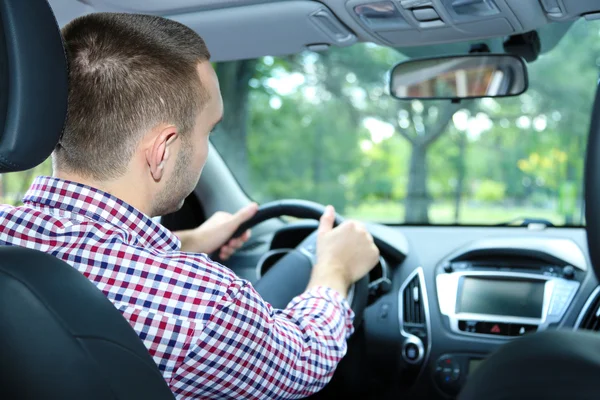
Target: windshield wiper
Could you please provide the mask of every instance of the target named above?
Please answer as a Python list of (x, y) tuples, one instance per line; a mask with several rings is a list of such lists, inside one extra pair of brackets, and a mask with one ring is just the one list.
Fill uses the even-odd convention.
[(544, 225), (546, 228), (551, 227), (556, 227), (553, 223), (546, 219), (541, 218), (520, 217), (501, 223), (496, 226), (517, 226), (526, 227), (532, 225)]

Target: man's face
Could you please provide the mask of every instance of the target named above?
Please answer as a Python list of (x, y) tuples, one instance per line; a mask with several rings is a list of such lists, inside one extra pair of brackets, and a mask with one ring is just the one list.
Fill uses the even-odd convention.
[(216, 73), (209, 62), (203, 62), (198, 65), (198, 73), (204, 88), (208, 91), (209, 99), (202, 111), (198, 115), (193, 130), (178, 140), (176, 151), (178, 156), (170, 173), (167, 173), (165, 185), (160, 193), (155, 198), (154, 215), (164, 215), (176, 211), (181, 208), (186, 197), (195, 189), (208, 156), (209, 142), (209, 134), (223, 117), (223, 103)]

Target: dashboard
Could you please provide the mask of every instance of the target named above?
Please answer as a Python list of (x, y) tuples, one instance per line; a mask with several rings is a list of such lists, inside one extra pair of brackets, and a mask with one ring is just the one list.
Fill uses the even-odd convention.
[[(533, 332), (551, 329), (583, 329), (600, 330), (600, 290), (589, 264), (584, 230), (567, 228), (534, 229), (507, 227), (414, 227), (367, 224), (381, 252), (381, 261), (370, 275), (369, 304), (364, 315), (364, 322), (349, 345), (348, 360), (344, 359), (340, 368), (354, 378), (340, 378), (347, 396), (368, 388), (368, 398), (407, 398), (450, 399), (456, 397), (471, 372), (485, 362), (486, 357), (504, 344)], [(274, 232), (260, 235), (231, 260), (231, 268), (244, 277), (254, 282), (287, 251), (294, 248), (318, 226), (315, 221), (295, 221)], [(355, 357), (358, 350), (362, 345), (362, 357)]]

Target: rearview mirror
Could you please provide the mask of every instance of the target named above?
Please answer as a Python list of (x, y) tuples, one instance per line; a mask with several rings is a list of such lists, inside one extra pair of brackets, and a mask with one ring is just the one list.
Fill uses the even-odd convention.
[(516, 96), (524, 92), (528, 86), (528, 77), (525, 62), (518, 56), (499, 54), (473, 54), (475, 55), (441, 57), (411, 60), (401, 63), (392, 68), (390, 83), (390, 94), (397, 99), (450, 99), (454, 100), (471, 98)]

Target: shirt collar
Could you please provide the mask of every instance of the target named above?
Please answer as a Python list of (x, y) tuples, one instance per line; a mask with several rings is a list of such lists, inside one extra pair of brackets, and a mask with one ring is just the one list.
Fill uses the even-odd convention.
[(170, 231), (127, 203), (108, 193), (83, 184), (51, 177), (42, 176), (35, 179), (23, 200), (25, 204), (37, 204), (53, 208), (57, 208), (69, 212), (83, 215), (99, 222), (105, 222), (128, 231), (137, 241), (140, 245), (166, 251), (180, 250), (180, 240)]

